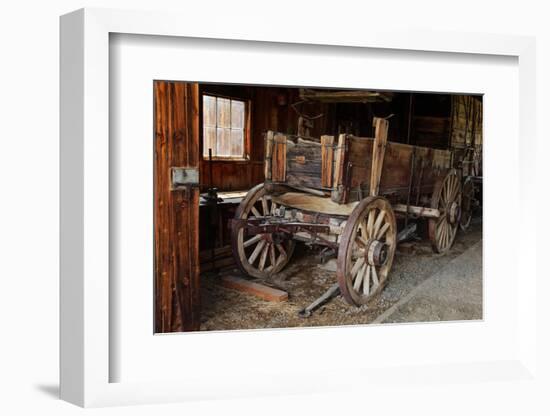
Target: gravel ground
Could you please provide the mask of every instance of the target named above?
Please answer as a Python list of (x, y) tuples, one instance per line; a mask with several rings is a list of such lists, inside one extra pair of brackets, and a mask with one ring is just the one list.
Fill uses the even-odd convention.
[[(253, 296), (222, 287), (218, 284), (219, 276), (203, 276), (201, 330), (224, 330), (348, 325), (372, 323), (380, 314), (386, 311), (417, 286), (481, 240), (482, 232), (480, 220), (474, 222), (466, 233), (460, 232), (451, 250), (444, 255), (434, 254), (428, 240), (423, 240), (413, 243), (407, 243), (398, 247), (388, 283), (382, 293), (375, 299), (359, 308), (347, 304), (341, 296), (334, 298), (307, 318), (298, 317), (298, 312), (326, 291), (336, 280), (335, 272), (330, 270), (330, 264), (323, 266), (319, 265), (318, 251), (309, 249), (300, 243), (288, 266), (268, 284), (289, 292), (289, 298), (287, 302), (276, 303), (264, 301)], [(434, 312), (434, 317), (425, 316), (423, 320), (435, 320), (441, 315)], [(236, 270), (230, 274), (238, 275)]]

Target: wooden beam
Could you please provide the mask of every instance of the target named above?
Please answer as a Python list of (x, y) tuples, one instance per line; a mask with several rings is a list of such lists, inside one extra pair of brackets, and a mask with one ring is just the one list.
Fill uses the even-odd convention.
[(360, 90), (336, 91), (306, 89), (300, 89), (300, 98), (306, 100), (328, 103), (349, 102), (347, 103), (357, 102), (361, 103), (372, 102), (390, 102), (393, 98), (394, 93), (388, 92), (379, 92)]
[(378, 196), (381, 174), (383, 165), (389, 125), (388, 121), (382, 118), (375, 117), (373, 120), (373, 125), (375, 128), (375, 136), (373, 144), (373, 152), (370, 185), (370, 196)]
[[(439, 210), (433, 208), (414, 206), (408, 206), (408, 213), (411, 214), (417, 215), (421, 217), (430, 218), (439, 218), (440, 214)], [(392, 206), (393, 210), (398, 213), (407, 213), (407, 206), (404, 204), (396, 204)]]
[(334, 140), (334, 136), (324, 135), (321, 138), (321, 156), (322, 162), (321, 183), (323, 187), (329, 188), (332, 186), (333, 166), (333, 155), (334, 151), (333, 146)]

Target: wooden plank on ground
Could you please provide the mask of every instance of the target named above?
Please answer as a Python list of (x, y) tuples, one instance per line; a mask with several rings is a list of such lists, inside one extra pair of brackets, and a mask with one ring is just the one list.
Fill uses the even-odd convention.
[(240, 277), (229, 275), (221, 276), (221, 284), (225, 287), (253, 295), (267, 301), (278, 302), (286, 301), (288, 298), (288, 293), (281, 290), (258, 283)]

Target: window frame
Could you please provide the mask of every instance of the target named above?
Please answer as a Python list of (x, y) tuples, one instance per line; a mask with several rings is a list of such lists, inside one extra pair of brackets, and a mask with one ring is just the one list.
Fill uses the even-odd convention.
[(208, 155), (205, 155), (204, 148), (204, 96), (226, 99), (242, 102), (244, 103), (244, 114), (243, 137), (243, 154), (239, 156), (222, 156), (212, 155), (212, 161), (231, 162), (245, 162), (250, 161), (250, 157), (251, 151), (250, 147), (251, 127), (251, 103), (250, 99), (236, 96), (229, 96), (217, 93), (201, 92), (200, 95), (199, 127), (200, 153), (201, 160), (208, 161), (209, 159)]

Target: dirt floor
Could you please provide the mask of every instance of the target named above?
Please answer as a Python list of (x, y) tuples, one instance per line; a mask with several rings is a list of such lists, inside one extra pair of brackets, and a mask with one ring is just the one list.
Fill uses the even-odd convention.
[[(288, 266), (268, 284), (287, 291), (289, 295), (288, 301), (279, 303), (267, 302), (253, 296), (222, 287), (216, 275), (203, 275), (202, 310), (201, 330), (223, 330), (323, 326), (366, 324), (376, 322), (397, 322), (481, 319), (481, 247), (482, 229), (480, 220), (474, 219), (468, 231), (459, 233), (451, 250), (444, 255), (434, 254), (428, 240), (406, 243), (398, 247), (388, 283), (382, 293), (368, 304), (358, 308), (347, 304), (341, 296), (334, 298), (307, 318), (299, 317), (298, 312), (308, 305), (336, 282), (334, 260), (321, 266), (317, 251), (298, 244), (294, 255)], [(476, 253), (472, 270), (461, 274), (460, 278), (456, 277), (459, 270), (464, 269), (459, 260), (463, 258), (469, 263), (470, 252)], [(469, 299), (456, 293), (462, 291), (466, 294), (473, 291), (460, 285), (473, 285), (477, 288)], [(427, 291), (433, 291), (432, 298), (421, 295)], [(227, 274), (240, 275), (236, 269)], [(441, 285), (441, 281), (447, 281), (455, 283)], [(452, 298), (452, 302), (448, 299), (435, 299), (435, 297)], [(472, 283), (472, 275), (479, 280)]]

